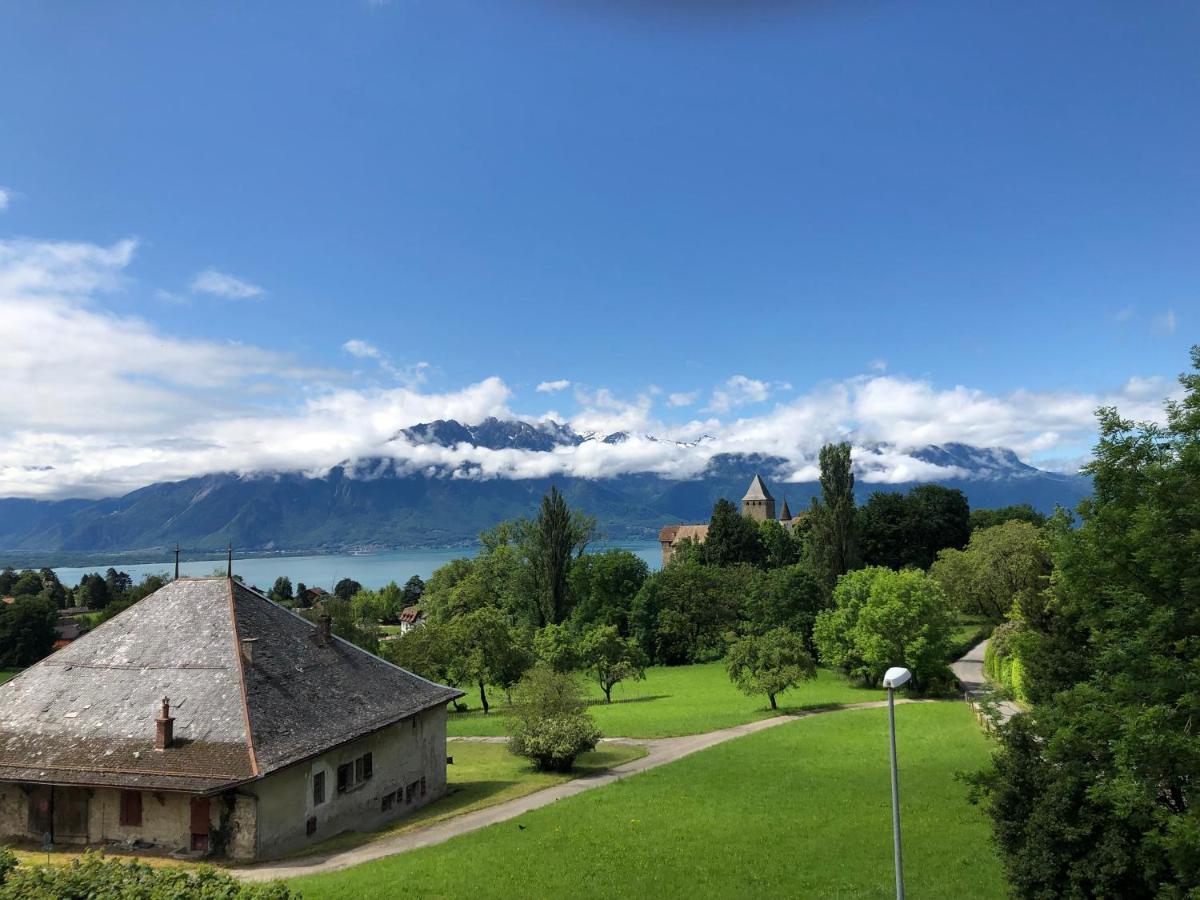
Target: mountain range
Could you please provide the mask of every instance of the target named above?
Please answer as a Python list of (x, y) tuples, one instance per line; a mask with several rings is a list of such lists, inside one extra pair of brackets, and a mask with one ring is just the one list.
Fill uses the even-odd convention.
[[(762, 472), (779, 502), (786, 498), (793, 511), (803, 510), (820, 490), (816, 483), (783, 482), (787, 461), (774, 455), (725, 453), (713, 456), (699, 475), (684, 479), (640, 472), (601, 478), (563, 476), (521, 479), (456, 477), (454, 472), (427, 467), (415, 472), (386, 457), (348, 461), (319, 476), (296, 472), (236, 474), (220, 473), (149, 485), (117, 498), (56, 500), (0, 499), (0, 563), (4, 554), (150, 551), (178, 545), (195, 552), (216, 550), (231, 542), (242, 552), (337, 552), (346, 550), (465, 545), (497, 521), (531, 514), (552, 482), (564, 492), (570, 504), (597, 517), (603, 536), (615, 540), (652, 539), (664, 523), (705, 521), (718, 497), (740, 498), (754, 472)], [(945, 443), (907, 452), (909, 457), (943, 468), (954, 476), (933, 480), (963, 490), (974, 508), (1026, 502), (1048, 513), (1056, 505), (1072, 507), (1092, 489), (1087, 477), (1042, 471), (1024, 463), (1010, 450)], [(473, 426), (445, 419), (407, 428), (396, 435), (408, 443), (548, 453), (594, 441), (615, 444), (631, 439), (627, 433), (579, 434), (566, 425), (489, 419)], [(856, 490), (862, 499), (875, 490), (905, 491), (913, 484), (871, 484), (858, 481)], [(867, 448), (868, 455), (888, 448)]]

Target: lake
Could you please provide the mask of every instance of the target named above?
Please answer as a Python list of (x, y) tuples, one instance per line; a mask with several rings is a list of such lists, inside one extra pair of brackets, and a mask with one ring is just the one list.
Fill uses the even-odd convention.
[[(395, 550), (376, 553), (234, 559), (234, 574), (242, 576), (246, 583), (267, 590), (279, 576), (288, 576), (294, 585), (302, 581), (306, 586), (318, 586), (331, 590), (339, 579), (350, 577), (367, 588), (377, 589), (392, 581), (402, 585), (413, 574), (427, 580), (435, 569), (455, 558), (472, 557), (481, 549), (477, 547)], [(661, 566), (661, 550), (658, 542), (597, 542), (588, 548), (593, 552), (617, 548), (629, 550), (645, 560), (653, 572)], [(179, 572), (185, 576), (206, 576), (226, 571), (226, 558), (222, 556), (207, 560), (182, 561)], [(173, 561), (147, 564), (112, 564), (121, 571), (127, 572), (136, 584), (147, 574), (171, 574)], [(85, 573), (106, 571), (108, 564), (83, 567), (64, 567), (54, 569), (61, 582), (70, 587), (77, 585)]]

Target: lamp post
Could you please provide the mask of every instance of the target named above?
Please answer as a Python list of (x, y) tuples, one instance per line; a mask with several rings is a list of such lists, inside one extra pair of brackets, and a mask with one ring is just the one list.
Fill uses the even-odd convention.
[(883, 682), (888, 691), (892, 804), (896, 891), (897, 900), (905, 900), (903, 871), (898, 784), (898, 776), (894, 706), (894, 691), (908, 682), (913, 676), (908, 669), (901, 667), (892, 667), (886, 671)]

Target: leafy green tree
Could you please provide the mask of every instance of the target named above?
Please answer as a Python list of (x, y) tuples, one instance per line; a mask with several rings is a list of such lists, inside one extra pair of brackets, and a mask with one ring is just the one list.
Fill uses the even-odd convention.
[(275, 581), (268, 595), (270, 599), (279, 604), (290, 606), (294, 600), (293, 587), (290, 578), (286, 576), (280, 576)]
[(793, 530), (785, 527), (776, 519), (766, 519), (758, 523), (758, 538), (763, 551), (762, 565), (769, 569), (775, 569), (795, 565), (804, 558), (804, 544)]
[(505, 614), (497, 608), (486, 606), (464, 614), (453, 621), (451, 643), (455, 654), (452, 668), (455, 684), (474, 684), (478, 687), (482, 709), (486, 715), (491, 710), (486, 690), (489, 684), (498, 686), (506, 690), (518, 682), (531, 663), (531, 656), (517, 631), (511, 627)]
[(0, 668), (24, 668), (40, 660), (50, 653), (56, 636), (57, 607), (48, 600), (28, 595), (19, 596), (10, 604), (0, 604)]
[(1200, 812), (1195, 793), (1200, 776), (1200, 554), (1200, 347), (1192, 348), (1193, 372), (1182, 377), (1183, 398), (1166, 403), (1166, 426), (1128, 421), (1111, 407), (1099, 410), (1100, 438), (1088, 468), (1096, 495), (1080, 504), (1081, 526), (1075, 530), (1052, 528), (1055, 569), (1040, 622), (1028, 626), (1019, 646), (1027, 693), (1034, 707), (1002, 728), (993, 767), (976, 781), (994, 823), (995, 836), (1014, 895), (1024, 897), (1182, 898), (1200, 896)]
[(390, 641), (384, 643), (381, 648), (384, 658), (422, 677), (439, 683), (453, 685), (458, 684), (455, 662), (456, 652), (454, 626), (429, 619), (423, 627), (412, 629)]
[(536, 603), (534, 624), (539, 627), (563, 622), (570, 613), (568, 579), (573, 559), (583, 554), (595, 531), (595, 520), (580, 513), (571, 511), (562, 495), (554, 485), (543, 498), (537, 519), (530, 523), (525, 536), (525, 551), (532, 570)]
[(745, 624), (742, 630), (748, 634), (760, 635), (778, 628), (784, 628), (800, 636), (811, 653), (815, 651), (812, 634), (817, 614), (829, 606), (819, 581), (805, 562), (793, 565), (763, 572), (749, 582), (744, 610)]
[(970, 536), (970, 512), (966, 497), (961, 491), (927, 483), (914, 488), (906, 494), (882, 491), (875, 491), (857, 514), (862, 562), (866, 565), (879, 565), (897, 569), (912, 567), (928, 569), (939, 550), (946, 548), (963, 549)]
[(401, 608), (416, 605), (421, 601), (425, 588), (425, 582), (419, 575), (412, 575), (405, 583), (402, 589), (401, 602)]
[(950, 488), (935, 484), (922, 484), (910, 490), (907, 499), (913, 511), (913, 517), (917, 525), (914, 536), (915, 551), (910, 561), (910, 565), (927, 570), (935, 559), (937, 552), (945, 548), (964, 548), (971, 535), (969, 504), (965, 495), (961, 490)]
[(18, 577), (17, 573), (12, 566), (6, 566), (0, 572), (0, 596), (11, 596), (13, 587)]
[(913, 507), (906, 495), (893, 491), (874, 491), (857, 513), (862, 563), (867, 566), (881, 566), (899, 570), (911, 564), (911, 546), (916, 524)]
[(586, 711), (582, 690), (576, 677), (572, 674), (559, 672), (545, 666), (538, 666), (528, 671), (516, 689), (509, 746), (512, 753), (531, 759), (537, 768), (545, 771), (568, 772), (579, 754), (594, 749), (602, 734)]
[(739, 620), (741, 599), (746, 596), (754, 570), (743, 566), (724, 568), (685, 562), (670, 565), (648, 578), (635, 598), (631, 616), (635, 636), (649, 658), (670, 665), (706, 661), (721, 657), (725, 646), (725, 632)]
[(118, 599), (129, 592), (133, 586), (133, 582), (131, 576), (124, 572), (116, 570), (113, 566), (106, 569), (105, 580), (110, 598), (114, 599)]
[(777, 695), (805, 680), (816, 676), (816, 666), (801, 637), (785, 628), (777, 628), (758, 635), (751, 635), (740, 638), (731, 645), (726, 657), (726, 668), (732, 682), (746, 695), (766, 694), (772, 710), (777, 710)]
[(73, 591), (73, 604), (76, 606), (96, 610), (104, 610), (112, 600), (106, 580), (99, 573), (92, 573), (82, 576), (79, 584)]
[(615, 685), (625, 680), (644, 680), (648, 659), (636, 640), (622, 637), (616, 626), (593, 626), (584, 634), (579, 644), (579, 657), (585, 669), (600, 686), (605, 696), (606, 703), (611, 703), (611, 694)]
[(339, 580), (336, 584), (333, 591), (334, 596), (344, 601), (348, 601), (357, 593), (362, 590), (362, 585), (349, 577)]
[(827, 591), (832, 591), (839, 577), (857, 566), (859, 559), (858, 536), (850, 443), (844, 443), (823, 446), (819, 454), (822, 496), (820, 500), (814, 499), (810, 513), (810, 553), (814, 567)]
[(714, 505), (708, 531), (703, 546), (705, 560), (709, 565), (724, 566), (745, 563), (758, 566), (766, 559), (766, 551), (761, 541), (757, 524), (752, 519), (743, 515), (732, 501), (722, 498)]
[(34, 597), (42, 593), (44, 587), (41, 576), (36, 572), (28, 569), (21, 572), (13, 584), (11, 589), (13, 597)]
[(379, 606), (378, 610), (381, 622), (394, 623), (398, 622), (400, 615), (407, 604), (403, 601), (403, 589), (392, 580), (377, 592)]
[(1025, 503), (998, 508), (987, 508), (970, 510), (970, 524), (972, 531), (993, 527), (1011, 521), (1026, 522), (1035, 526), (1040, 527), (1046, 523), (1047, 517), (1033, 508), (1030, 504)]
[(379, 592), (363, 589), (356, 593), (350, 600), (350, 608), (355, 624), (360, 627), (376, 629), (387, 615), (387, 605), (385, 600)]
[(1040, 594), (1047, 587), (1052, 568), (1050, 545), (1042, 530), (1027, 522), (1013, 521), (974, 532), (965, 550), (943, 549), (930, 572), (956, 604), (966, 612), (985, 616), (999, 622), (1014, 614), (1014, 605), (1024, 609), (1027, 615), (1038, 616)]
[(533, 653), (538, 661), (559, 672), (572, 672), (579, 667), (579, 644), (568, 625), (557, 625), (551, 624), (537, 630), (533, 637)]
[(834, 592), (834, 608), (818, 613), (813, 638), (825, 664), (839, 667), (870, 685), (877, 685), (888, 667), (903, 666), (913, 671), (914, 688), (926, 689), (945, 676), (947, 655), (952, 624), (951, 607), (938, 583), (924, 573), (916, 570), (894, 571), (879, 566), (853, 571), (843, 577)]
[(629, 618), (634, 598), (649, 575), (649, 569), (645, 561), (629, 550), (613, 549), (597, 553), (588, 553), (577, 558), (572, 566), (570, 576), (570, 592), (576, 602), (572, 612), (572, 621), (578, 630), (594, 624), (615, 625), (623, 636), (631, 634)]

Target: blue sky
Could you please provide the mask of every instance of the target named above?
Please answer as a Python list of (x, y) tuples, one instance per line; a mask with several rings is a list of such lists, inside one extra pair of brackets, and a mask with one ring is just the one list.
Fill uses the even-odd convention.
[[(897, 428), (863, 428), (863, 404), (818, 423), (830, 396), (889, 388), (913, 400), (932, 438), (1008, 442), (1029, 459), (1063, 462), (1082, 455), (1090, 438), (1076, 411), (1112, 398), (1149, 410), (1167, 393), (1195, 338), (1200, 284), (1200, 9), (1193, 4), (1013, 3), (993, 8), (944, 2), (468, 3), (352, 1), (316, 4), (0, 4), (0, 241), (0, 267), (52, 271), (32, 293), (19, 278), (0, 305), (52, 301), (78, 326), (87, 315), (112, 328), (113, 356), (162, 353), (157, 365), (125, 367), (64, 344), (62, 377), (10, 359), (8, 377), (42, 395), (38, 409), (10, 409), (0, 444), (0, 494), (99, 492), (214, 465), (259, 465), (264, 459), (235, 454), (146, 468), (129, 460), (181, 430), (167, 408), (185, 409), (192, 423), (304, 416), (331, 398), (360, 397), (359, 414), (387, 419), (378, 434), (420, 412), (449, 410), (477, 386), (502, 383), (502, 399), (470, 408), (663, 432), (751, 434), (784, 405), (812, 434), (890, 439)], [(56, 320), (11, 314), (5, 341), (55, 341)], [(960, 414), (955, 397), (973, 406), (972, 423), (996, 403), (1013, 419), (1006, 430), (941, 427)], [(214, 367), (246, 365), (249, 372), (181, 376), (192, 352)], [(98, 396), (78, 409), (62, 395), (90, 379)], [(104, 446), (114, 454), (80, 468), (83, 448)], [(1060, 403), (1074, 410), (1060, 421), (1032, 421)], [(59, 475), (28, 475), (47, 454)], [(123, 350), (123, 335), (142, 329), (144, 342)], [(113, 423), (80, 425), (87, 410)]]

